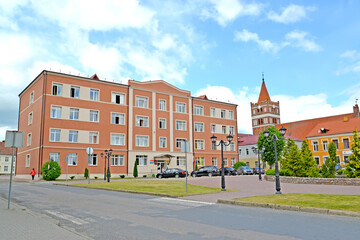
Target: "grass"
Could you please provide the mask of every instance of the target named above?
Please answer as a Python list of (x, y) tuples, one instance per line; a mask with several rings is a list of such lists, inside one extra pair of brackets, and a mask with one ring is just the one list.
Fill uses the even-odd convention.
[(134, 191), (139, 192), (156, 193), (166, 194), (179, 196), (186, 195), (199, 194), (214, 193), (221, 192), (221, 188), (215, 188), (193, 185), (188, 183), (188, 191), (186, 194), (186, 187), (185, 182), (181, 181), (157, 181), (139, 180), (134, 181), (119, 181), (107, 183), (108, 182), (96, 182), (88, 184), (87, 183), (75, 184), (76, 185), (87, 187), (95, 187), (115, 189), (124, 190)]
[(232, 199), (238, 201), (243, 201), (259, 203), (263, 203), (283, 205), (287, 205), (305, 207), (309, 207), (329, 209), (349, 211), (358, 212), (360, 213), (360, 195), (342, 195), (320, 194), (310, 194), (292, 193), (288, 193), (290, 194), (272, 195), (259, 196), (243, 198)]

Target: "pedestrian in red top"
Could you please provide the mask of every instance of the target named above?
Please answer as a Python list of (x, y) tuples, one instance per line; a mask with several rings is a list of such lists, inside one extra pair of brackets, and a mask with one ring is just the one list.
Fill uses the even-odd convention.
[(30, 174), (31, 174), (32, 178), (33, 181), (36, 173), (34, 169), (35, 168), (33, 168)]

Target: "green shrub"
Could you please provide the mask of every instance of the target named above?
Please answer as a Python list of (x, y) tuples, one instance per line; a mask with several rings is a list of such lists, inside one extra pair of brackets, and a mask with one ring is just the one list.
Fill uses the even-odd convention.
[(84, 175), (85, 179), (88, 179), (89, 177), (89, 173), (88, 168), (85, 168)]
[(267, 175), (275, 175), (275, 169), (269, 169), (264, 173)]
[(51, 162), (47, 162), (42, 165), (41, 170), (43, 179), (47, 181), (51, 181), (57, 179), (61, 174), (61, 169), (59, 165), (56, 161), (49, 161)]
[(155, 174), (152, 174), (152, 178), (155, 178)]
[(75, 177), (76, 176), (70, 176), (70, 178), (72, 181)]
[(233, 168), (237, 169), (242, 166), (246, 166), (246, 163), (244, 162), (238, 161), (240, 162), (236, 162), (233, 167)]
[(337, 170), (337, 174), (340, 175), (341, 175), (345, 172), (344, 171), (340, 169), (341, 170)]
[(99, 178), (97, 176), (93, 177), (95, 178), (95, 180)]
[(147, 176), (148, 175), (143, 175), (143, 178), (146, 178)]
[(125, 175), (120, 175), (120, 178), (125, 178)]
[(290, 173), (288, 169), (280, 169), (279, 171), (279, 175), (282, 176), (290, 176)]

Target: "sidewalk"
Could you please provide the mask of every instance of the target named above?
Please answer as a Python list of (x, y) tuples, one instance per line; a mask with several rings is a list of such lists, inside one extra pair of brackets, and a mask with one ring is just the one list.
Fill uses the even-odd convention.
[(1, 239), (28, 240), (46, 240), (50, 239), (55, 240), (60, 240), (67, 239), (78, 240), (91, 239), (80, 235), (67, 229), (61, 227), (57, 225), (57, 221), (45, 215), (36, 213), (30, 210), (20, 206), (12, 202), (10, 204), (10, 209), (7, 209), (8, 201), (0, 197), (0, 233)]

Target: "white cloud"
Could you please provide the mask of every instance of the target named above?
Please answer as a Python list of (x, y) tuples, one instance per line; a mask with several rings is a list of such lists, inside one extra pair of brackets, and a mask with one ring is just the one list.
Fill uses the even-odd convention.
[(304, 49), (306, 51), (316, 52), (322, 50), (322, 49), (319, 45), (314, 42), (313, 37), (309, 36), (310, 35), (306, 32), (300, 31), (295, 31), (297, 30), (290, 32), (285, 35), (286, 43), (292, 46)]
[(218, 24), (222, 26), (226, 26), (230, 22), (241, 16), (258, 16), (263, 8), (262, 4), (252, 3), (251, 4), (241, 3), (236, 0), (224, 0), (220, 1), (216, 0), (209, 1), (213, 4), (212, 9), (204, 8), (201, 13), (202, 17), (206, 19), (211, 18), (218, 22)]
[(270, 11), (267, 15), (269, 19), (276, 22), (288, 24), (289, 23), (294, 23), (299, 21), (307, 17), (307, 13), (310, 11), (314, 11), (316, 9), (313, 7), (308, 7), (291, 4), (287, 7), (282, 9), (281, 15), (273, 11)]
[(339, 68), (335, 71), (335, 74), (338, 75), (349, 73), (359, 73), (360, 71), (360, 52), (359, 52), (356, 50), (348, 50), (346, 51), (340, 55), (341, 60)]
[(258, 44), (261, 49), (265, 51), (269, 51), (276, 52), (280, 49), (278, 45), (268, 40), (261, 40), (258, 35), (257, 33), (253, 33), (248, 31), (245, 29), (240, 32), (235, 31), (235, 41), (242, 41), (244, 42), (253, 41)]

